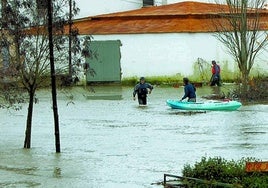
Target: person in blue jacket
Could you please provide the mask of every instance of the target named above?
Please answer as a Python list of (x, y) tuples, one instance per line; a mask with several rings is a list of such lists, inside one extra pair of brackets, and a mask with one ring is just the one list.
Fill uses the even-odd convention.
[(196, 88), (190, 83), (188, 78), (183, 78), (184, 88), (184, 95), (181, 99), (180, 101), (184, 100), (184, 99), (188, 98), (188, 102), (196, 102)]
[(139, 105), (146, 105), (147, 103), (147, 96), (148, 92), (150, 94), (153, 89), (153, 86), (151, 84), (147, 83), (146, 82), (144, 77), (142, 77), (141, 76), (140, 81), (137, 85), (135, 85), (133, 93), (133, 100), (136, 100), (136, 93), (138, 97), (138, 101)]

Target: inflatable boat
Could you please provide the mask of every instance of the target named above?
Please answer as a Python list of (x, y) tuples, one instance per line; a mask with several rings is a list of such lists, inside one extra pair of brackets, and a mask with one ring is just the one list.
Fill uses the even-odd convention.
[(232, 111), (236, 110), (243, 105), (240, 102), (236, 101), (229, 100), (219, 101), (215, 101), (197, 102), (185, 102), (177, 100), (168, 99), (166, 102), (168, 106), (169, 106), (174, 109), (189, 110), (203, 110), (222, 111)]

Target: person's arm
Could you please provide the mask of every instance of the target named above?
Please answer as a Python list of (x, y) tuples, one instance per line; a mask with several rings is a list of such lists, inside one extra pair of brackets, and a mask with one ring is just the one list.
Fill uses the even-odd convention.
[(189, 92), (188, 89), (187, 85), (185, 86), (184, 87), (184, 93), (185, 93), (181, 100), (183, 100), (188, 97)]
[(134, 87), (133, 96), (134, 101), (135, 99), (135, 97), (137, 92), (139, 88), (139, 84), (138, 84)]
[(152, 92), (153, 88), (153, 86), (151, 84), (147, 84), (147, 88), (149, 88), (149, 92), (148, 90), (149, 94)]

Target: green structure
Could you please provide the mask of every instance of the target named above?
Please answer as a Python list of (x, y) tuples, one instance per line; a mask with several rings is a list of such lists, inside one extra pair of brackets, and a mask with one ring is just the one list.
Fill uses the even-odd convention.
[[(121, 82), (121, 66), (120, 62), (121, 58), (120, 48), (122, 44), (120, 40), (111, 40), (107, 41), (94, 41), (90, 42), (90, 46), (89, 47), (92, 53), (91, 57), (86, 59), (86, 61), (90, 66), (90, 70), (87, 71), (86, 77), (87, 83), (96, 82)], [(92, 69), (94, 72), (93, 76), (92, 73)]]

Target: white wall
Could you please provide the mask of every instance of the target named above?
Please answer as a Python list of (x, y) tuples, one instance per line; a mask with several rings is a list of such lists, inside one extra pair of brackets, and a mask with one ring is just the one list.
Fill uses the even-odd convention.
[[(118, 12), (131, 10), (138, 9), (142, 7), (143, 0), (75, 0), (75, 1), (77, 5), (80, 9), (80, 13), (75, 17), (78, 18), (90, 16), (102, 14)], [(225, 0), (192, 0), (190, 1), (202, 2), (213, 3), (217, 2), (221, 2), (222, 3), (227, 1)], [(165, 1), (169, 4), (186, 1), (188, 0), (164, 0)], [(159, 0), (154, 0), (156, 6), (162, 5), (163, 0)]]
[(103, 14), (118, 12), (131, 10), (141, 8), (142, 4), (142, 0), (89, 0), (76, 0), (77, 6), (80, 10), (80, 12), (78, 16), (75, 17), (78, 18)]
[[(197, 34), (183, 33), (181, 34), (147, 34), (125, 35), (98, 35), (94, 36), (94, 40), (120, 40), (122, 44), (121, 49), (121, 59), (122, 77), (142, 76), (153, 76), (174, 75), (178, 73), (185, 75), (191, 75), (193, 72), (193, 66), (199, 57), (210, 63), (213, 59), (220, 63), (218, 64), (228, 61), (230, 69), (237, 67), (237, 66), (218, 40), (210, 34)], [(259, 71), (268, 70), (268, 61), (267, 63), (268, 55), (266, 51), (261, 57), (256, 59), (257, 61), (255, 67), (261, 64)]]
[[(77, 6), (78, 7), (80, 8), (80, 12), (78, 16), (75, 17), (78, 18), (96, 15), (110, 13), (125, 11), (131, 10), (138, 9), (142, 7), (143, 0), (76, 0)], [(186, 0), (166, 0), (167, 4), (182, 2)], [(163, 0), (154, 0), (156, 6), (162, 5)], [(202, 2), (215, 2), (215, 0), (193, 0), (191, 1)]]
[[(208, 46), (204, 48), (204, 47), (198, 36), (199, 34), (194, 35), (190, 36), (189, 34), (141, 34), (137, 35), (125, 35), (121, 36), (115, 35), (109, 36), (94, 36), (94, 40), (121, 40), (122, 45), (121, 50), (121, 66), (123, 74), (123, 77), (135, 76), (144, 75), (148, 76), (159, 75), (173, 75), (179, 73), (188, 74), (192, 74), (192, 68), (193, 62), (197, 60), (198, 57), (201, 57), (205, 59), (213, 59), (218, 58), (211, 55), (216, 53), (212, 46), (215, 46), (215, 41)], [(206, 39), (207, 37), (200, 35), (201, 38)], [(207, 50), (209, 48), (212, 50)]]

